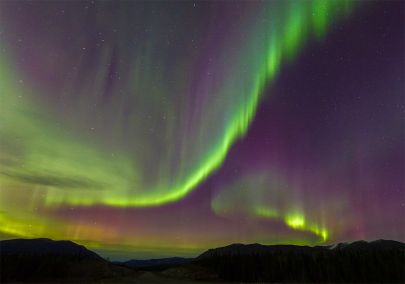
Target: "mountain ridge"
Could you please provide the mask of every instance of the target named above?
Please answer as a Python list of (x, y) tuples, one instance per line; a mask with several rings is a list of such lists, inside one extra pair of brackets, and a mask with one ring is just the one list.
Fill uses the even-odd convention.
[(401, 282), (405, 282), (405, 243), (389, 240), (359, 241), (323, 246), (273, 245), (251, 244), (242, 244), (238, 243), (207, 250), (193, 259), (175, 257), (158, 259), (142, 260), (131, 259), (125, 262), (110, 262), (83, 246), (70, 241), (54, 241), (50, 239), (43, 238), (39, 239), (17, 239), (0, 241), (0, 282), (56, 282), (63, 281), (86, 282), (113, 281), (117, 282), (134, 280), (142, 282), (152, 280), (156, 282), (178, 281), (233, 282)]
[(196, 257), (204, 257), (207, 253), (217, 251), (229, 252), (236, 251), (239, 253), (252, 253), (257, 252), (261, 253), (265, 252), (269, 252), (273, 250), (283, 250), (285, 251), (297, 249), (302, 250), (311, 250), (327, 249), (331, 250), (346, 249), (351, 249), (355, 248), (357, 249), (373, 247), (379, 244), (381, 249), (387, 249), (391, 248), (405, 249), (405, 243), (400, 242), (392, 240), (378, 239), (379, 240), (369, 241), (361, 240), (350, 242), (342, 242), (330, 245), (320, 246), (297, 245), (285, 244), (265, 245), (257, 243), (244, 244), (242, 243), (235, 243), (228, 245), (220, 247), (214, 248), (209, 249)]
[(127, 268), (114, 265), (86, 247), (67, 240), (53, 240), (46, 238), (39, 238), (37, 239), (18, 239), (4, 240), (0, 241), (0, 283), (7, 282), (57, 282), (62, 281), (83, 282), (91, 282), (102, 279), (108, 279), (120, 276), (130, 275), (134, 272)]
[(214, 271), (220, 279), (231, 282), (401, 282), (405, 282), (405, 243), (387, 240), (369, 241), (357, 241), (326, 246), (303, 246), (287, 245), (235, 244), (206, 251), (196, 258), (195, 262)]

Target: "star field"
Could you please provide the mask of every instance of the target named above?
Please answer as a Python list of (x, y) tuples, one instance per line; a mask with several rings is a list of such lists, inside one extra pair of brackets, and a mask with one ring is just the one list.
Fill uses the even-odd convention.
[(2, 1), (0, 8), (0, 238), (23, 237), (48, 237), (58, 239), (70, 239), (117, 258), (136, 252), (141, 257), (183, 255), (193, 255), (206, 248), (237, 242), (321, 244), (360, 239), (390, 238), (404, 240), (404, 100), (403, 65), (404, 51), (402, 15), (404, 4), (400, 2), (365, 3), (353, 1), (290, 1), (239, 2), (146, 2), (48, 1), (36, 2)]

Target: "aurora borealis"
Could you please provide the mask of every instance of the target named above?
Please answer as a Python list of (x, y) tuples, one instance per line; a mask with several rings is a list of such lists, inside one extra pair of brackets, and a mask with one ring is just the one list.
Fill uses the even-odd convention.
[(11, 1), (0, 1), (0, 238), (23, 237), (45, 237), (74, 240), (113, 257), (137, 256), (193, 255), (207, 248), (237, 242), (320, 244), (359, 239), (393, 238), (404, 241), (404, 129), (403, 37), (402, 13), (405, 5), (399, 2), (367, 3), (352, 1), (292, 1), (205, 2)]

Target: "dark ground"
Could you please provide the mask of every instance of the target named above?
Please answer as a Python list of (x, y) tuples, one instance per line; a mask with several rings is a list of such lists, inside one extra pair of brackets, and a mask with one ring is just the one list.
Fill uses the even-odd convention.
[(194, 259), (181, 259), (177, 258), (147, 261), (130, 260), (131, 267), (124, 263), (112, 263), (102, 258), (95, 253), (70, 241), (54, 241), (47, 239), (17, 239), (0, 242), (0, 283), (10, 282), (73, 283), (83, 282), (110, 283), (143, 283), (166, 282), (176, 283), (207, 282), (285, 282), (371, 283), (405, 283), (405, 244), (396, 241), (380, 240), (372, 242), (359, 241), (348, 244), (338, 244), (334, 246), (321, 246), (315, 247), (284, 245), (266, 246), (258, 244), (243, 245), (237, 244), (209, 250)]

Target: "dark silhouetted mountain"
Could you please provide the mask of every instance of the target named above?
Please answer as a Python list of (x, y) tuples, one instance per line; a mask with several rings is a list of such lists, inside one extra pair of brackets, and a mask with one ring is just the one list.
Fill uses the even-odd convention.
[(372, 242), (358, 241), (348, 244), (340, 244), (332, 246), (323, 246), (312, 247), (304, 246), (282, 245), (266, 246), (258, 244), (245, 245), (241, 244), (234, 244), (229, 246), (208, 250), (195, 259), (194, 263), (201, 265), (210, 269), (218, 275), (221, 280), (228, 281), (261, 282), (401, 282), (405, 282), (405, 244), (394, 241), (379, 240)]
[(160, 270), (169, 267), (181, 265), (188, 263), (189, 263), (194, 259), (190, 258), (175, 257), (171, 257), (169, 258), (151, 259), (141, 260), (137, 260), (135, 259), (124, 262), (115, 262), (115, 263), (135, 268), (145, 268), (158, 269)]
[(0, 241), (0, 282), (26, 282), (24, 281), (36, 282), (75, 281), (94, 281), (99, 279), (112, 278), (133, 273), (132, 270), (114, 265), (105, 260), (95, 253), (82, 246), (69, 241), (55, 241), (48, 239), (16, 239)]
[(192, 282), (196, 281), (215, 282), (350, 282), (405, 282), (405, 244), (399, 242), (380, 240), (371, 242), (359, 241), (328, 246), (315, 246), (273, 245), (269, 246), (257, 244), (234, 244), (224, 247), (209, 250), (194, 259), (176, 258), (169, 258), (145, 260), (133, 260), (123, 263), (112, 263), (105, 260), (95, 253), (81, 246), (69, 241), (53, 241), (48, 239), (16, 240), (0, 241), (0, 282), (46, 282), (50, 283), (61, 282), (137, 282)]
[(0, 241), (1, 254), (10, 254), (29, 255), (36, 254), (34, 255), (50, 254), (67, 255), (65, 256), (72, 255), (86, 257), (90, 258), (101, 259), (101, 257), (95, 253), (85, 248), (84, 246), (76, 244), (71, 241), (64, 241), (66, 240), (56, 241), (45, 238), (40, 238), (36, 239), (20, 239), (6, 240)]

